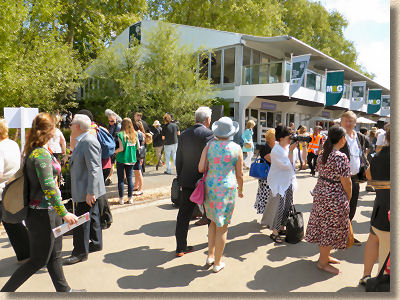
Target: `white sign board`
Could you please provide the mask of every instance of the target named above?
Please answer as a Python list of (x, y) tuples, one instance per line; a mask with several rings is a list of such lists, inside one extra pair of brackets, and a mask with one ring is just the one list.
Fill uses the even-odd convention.
[(39, 109), (37, 108), (27, 108), (21, 107), (17, 108), (9, 107), (5, 107), (4, 110), (4, 117), (8, 125), (8, 128), (31, 128), (33, 119), (39, 114)]

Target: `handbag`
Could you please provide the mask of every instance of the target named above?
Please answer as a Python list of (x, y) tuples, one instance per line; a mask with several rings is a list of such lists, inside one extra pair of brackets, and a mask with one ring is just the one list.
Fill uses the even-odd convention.
[(366, 292), (390, 292), (390, 275), (388, 274), (384, 274), (384, 271), (387, 265), (388, 261), (390, 257), (390, 253), (389, 253), (386, 259), (384, 264), (381, 269), (377, 277), (371, 278), (367, 280), (366, 285)]
[(303, 216), (302, 212), (297, 212), (294, 205), (293, 204), (290, 210), (289, 215), (286, 226), (286, 239), (285, 237), (286, 242), (290, 243), (295, 244), (301, 241), (304, 237), (304, 225)]
[(180, 192), (181, 192), (177, 176), (176, 178), (173, 179), (171, 187), (171, 200), (174, 205), (178, 207), (180, 206)]
[(270, 167), (268, 163), (263, 158), (259, 157), (251, 164), (249, 175), (252, 177), (254, 177), (260, 179), (267, 179)]
[(348, 236), (347, 243), (346, 247), (347, 249), (354, 245), (354, 234), (353, 230), (350, 219), (349, 222), (349, 231)]
[[(203, 205), (204, 201), (205, 185), (205, 180), (208, 170), (206, 170), (203, 174), (202, 178), (201, 178), (197, 181), (195, 190), (192, 193), (190, 197), (190, 201), (195, 203), (199, 205)], [(207, 165), (207, 160), (205, 160), (204, 169), (206, 169)], [(209, 143), (207, 146), (206, 155), (207, 155), (209, 147)]]
[(252, 148), (252, 147), (251, 143), (246, 143), (245, 142), (244, 147), (248, 149)]

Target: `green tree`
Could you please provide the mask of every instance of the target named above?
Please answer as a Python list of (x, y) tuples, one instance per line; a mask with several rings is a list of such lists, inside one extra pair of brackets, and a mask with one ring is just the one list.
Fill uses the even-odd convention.
[(104, 115), (105, 108), (110, 108), (124, 116), (130, 115), (137, 110), (142, 111), (150, 120), (159, 119), (167, 112), (172, 112), (184, 127), (190, 126), (194, 121), (193, 112), (201, 105), (209, 105), (214, 93), (210, 82), (197, 72), (197, 56), (187, 47), (180, 44), (175, 28), (171, 25), (160, 22), (155, 30), (149, 34), (146, 44), (133, 45), (129, 48), (118, 46), (111, 47), (103, 52), (99, 57), (89, 68), (87, 74), (87, 79), (94, 83), (95, 89), (89, 89), (89, 93), (83, 102), (86, 107), (92, 110), (98, 115)]
[(32, 3), (21, 0), (16, 0), (12, 2), (6, 1), (0, 2), (0, 106), (25, 106), (38, 107), (42, 110), (52, 111), (74, 105), (74, 94), (77, 88), (80, 65), (74, 58), (74, 53), (72, 49), (63, 43), (54, 24), (54, 16), (59, 8), (54, 1), (45, 0)]

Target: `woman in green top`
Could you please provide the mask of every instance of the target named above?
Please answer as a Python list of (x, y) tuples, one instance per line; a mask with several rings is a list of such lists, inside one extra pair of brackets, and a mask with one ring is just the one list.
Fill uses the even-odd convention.
[(120, 204), (124, 204), (123, 196), (124, 192), (124, 171), (127, 179), (128, 187), (128, 199), (129, 203), (133, 203), (132, 194), (133, 196), (133, 184), (132, 177), (134, 164), (137, 162), (136, 156), (137, 142), (138, 144), (137, 132), (134, 130), (132, 122), (129, 118), (124, 118), (121, 124), (121, 131), (117, 135), (119, 143), (119, 148), (115, 150), (116, 155), (117, 169), (118, 182), (119, 200)]
[(55, 238), (52, 232), (52, 229), (62, 224), (61, 218), (71, 225), (77, 223), (77, 217), (67, 211), (62, 203), (61, 194), (58, 188), (56, 180), (61, 171), (61, 167), (58, 162), (48, 149), (47, 142), (54, 136), (55, 130), (55, 124), (54, 119), (49, 113), (40, 113), (34, 120), (24, 149), (26, 174), (24, 179), (27, 183), (28, 191), (29, 210), (27, 215), (26, 224), (29, 231), (30, 253), (30, 258), (27, 262), (17, 269), (1, 290), (3, 292), (13, 292), (29, 278), (46, 265), (54, 286), (57, 292), (68, 292), (72, 291), (65, 279), (62, 267), (61, 255), (62, 245), (62, 236)]

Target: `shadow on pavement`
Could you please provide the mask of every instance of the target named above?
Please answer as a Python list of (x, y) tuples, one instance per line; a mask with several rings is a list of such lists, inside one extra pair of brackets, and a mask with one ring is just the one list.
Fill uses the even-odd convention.
[(224, 256), (233, 258), (242, 261), (247, 260), (243, 256), (247, 254), (255, 252), (259, 247), (264, 246), (272, 242), (269, 237), (263, 234), (256, 234), (247, 239), (242, 240), (238, 240), (227, 242), (224, 252)]
[(124, 235), (134, 235), (142, 233), (154, 237), (168, 237), (173, 236), (175, 235), (175, 231), (176, 221), (174, 220), (170, 220), (168, 221), (163, 221), (151, 223), (143, 225), (137, 230), (133, 230), (125, 232)]
[(121, 268), (130, 270), (135, 269), (144, 269), (153, 268), (157, 266), (161, 265), (169, 261), (174, 258), (173, 253), (164, 251), (160, 249), (151, 249), (147, 246), (143, 246), (135, 248), (112, 253), (109, 253), (104, 256), (103, 262), (111, 264)]
[(265, 266), (254, 275), (254, 280), (247, 283), (247, 287), (253, 290), (263, 290), (269, 292), (289, 292), (299, 288), (311, 285), (315, 283), (325, 281), (336, 275), (334, 275), (317, 269), (317, 263), (309, 260), (299, 260), (277, 267)]
[[(336, 250), (334, 253), (332, 250), (331, 256), (339, 260), (347, 261), (348, 262), (354, 264), (359, 264), (363, 265), (365, 243), (364, 242), (362, 246), (352, 246), (351, 248), (344, 250)], [(360, 279), (361, 277), (362, 273), (361, 275), (360, 273)]]
[(171, 203), (159, 205), (157, 207), (164, 210), (177, 210), (180, 208), (175, 206), (172, 203), (171, 201)]
[(250, 233), (260, 233), (260, 230), (261, 226), (257, 221), (255, 218), (253, 221), (247, 222), (243, 222), (241, 223), (228, 228), (227, 238), (228, 240), (232, 240), (239, 237), (248, 235)]
[(209, 275), (211, 271), (206, 271), (203, 266), (199, 266), (192, 264), (185, 264), (165, 269), (158, 267), (152, 267), (146, 270), (140, 276), (126, 276), (119, 278), (117, 282), (120, 288), (125, 289), (150, 289), (174, 287), (184, 287), (189, 285), (195, 278), (202, 277)]
[(299, 204), (295, 203), (294, 202), (295, 206), (296, 211), (306, 213), (310, 213), (312, 208), (313, 203), (312, 202), (311, 203), (303, 204)]
[(365, 287), (363, 287), (359, 285), (355, 287), (345, 287), (337, 291), (337, 293), (344, 293), (361, 292), (365, 292)]
[(267, 260), (272, 261), (282, 261), (289, 257), (296, 258), (308, 258), (313, 256), (319, 253), (319, 249), (317, 244), (314, 244), (303, 241), (296, 244), (291, 244), (284, 242), (283, 245), (277, 246), (267, 251)]
[[(10, 256), (12, 257), (5, 258), (0, 260), (0, 267), (1, 265), (0, 272), (0, 277), (10, 277), (14, 272), (17, 269), (22, 265), (20, 264), (18, 264), (15, 256)], [(45, 267), (44, 267), (34, 274), (40, 274), (45, 273), (47, 272), (47, 268)]]
[(360, 234), (366, 234), (370, 232), (370, 220), (369, 220), (362, 222), (357, 222), (354, 218), (351, 223), (352, 223), (352, 225), (354, 232), (355, 235)]
[(360, 214), (369, 218), (371, 218), (372, 214), (372, 211), (370, 210), (366, 210), (359, 212), (362, 213)]

